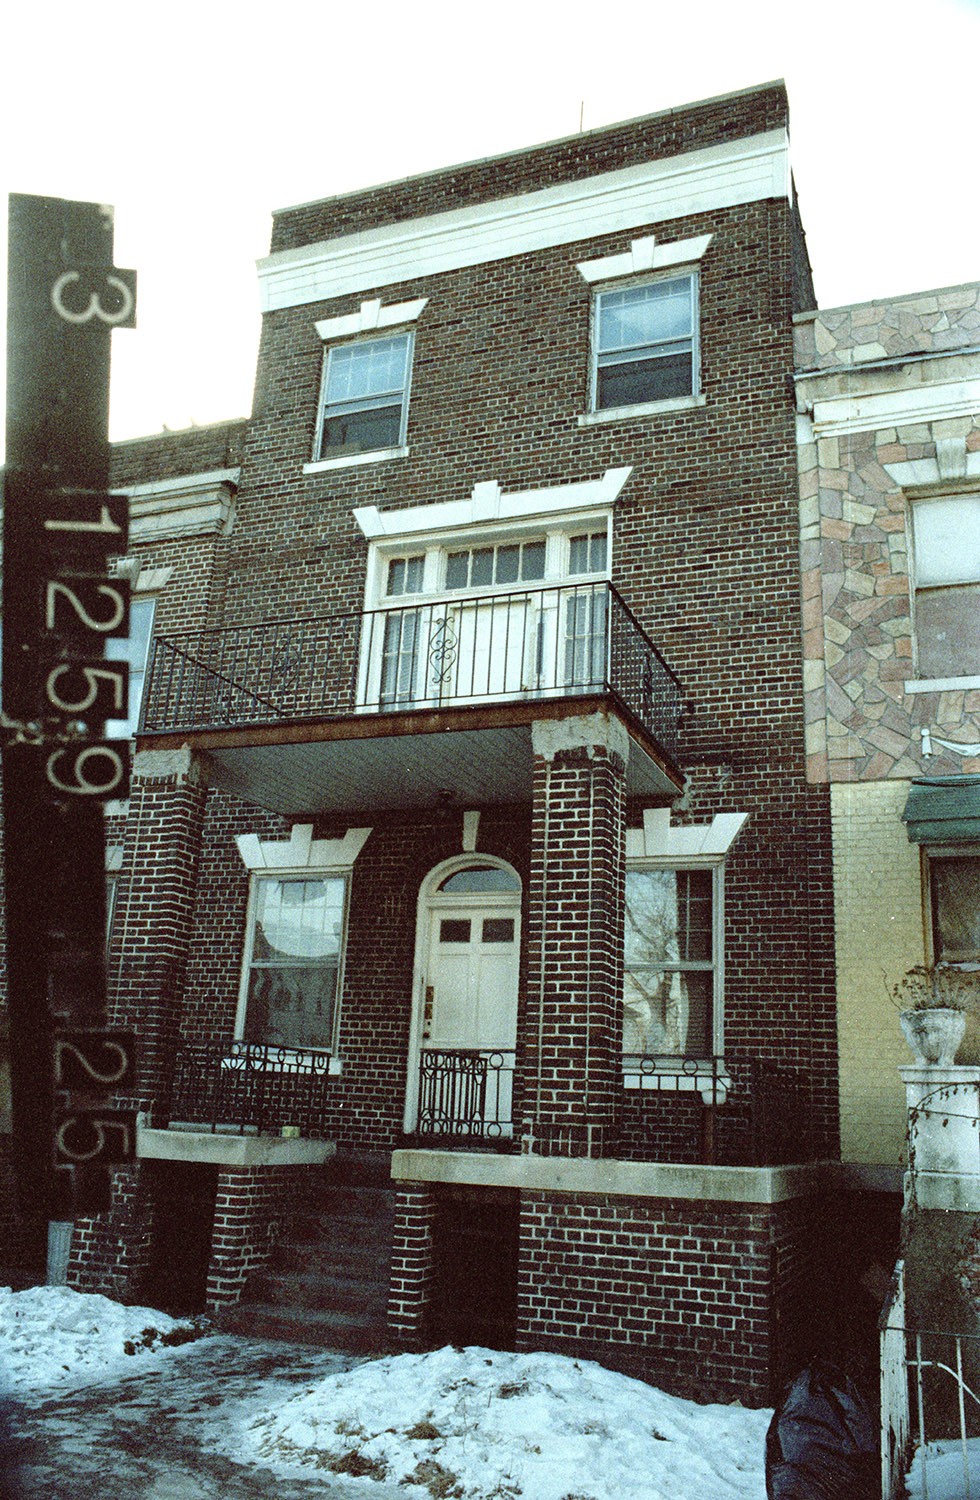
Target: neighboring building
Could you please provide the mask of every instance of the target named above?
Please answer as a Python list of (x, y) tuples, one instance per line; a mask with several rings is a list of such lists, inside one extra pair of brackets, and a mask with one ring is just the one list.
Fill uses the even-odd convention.
[[(840, 1047), (842, 1157), (852, 1184), (887, 1194), (900, 1193), (907, 1103), (898, 1068), (911, 1061), (888, 993), (914, 964), (980, 962), (980, 286), (972, 284), (797, 316), (796, 325), (808, 775), (814, 785), (831, 785)], [(960, 1060), (978, 1059), (976, 1020), (967, 1032)]]
[[(792, 317), (814, 303), (788, 161), (786, 91), (776, 83), (519, 152), (276, 213), (271, 254), (260, 266), (264, 321), (252, 421), (120, 445), (114, 482), (134, 495), (130, 573), (155, 639), (129, 801), (109, 831), (114, 894), (109, 966), (115, 1015), (142, 1035), (140, 1164), (117, 1175), (113, 1212), (75, 1226), (69, 1277), (79, 1287), (227, 1310), (244, 1298), (254, 1327), (294, 1297), (332, 1338), (328, 1291), (339, 1286), (350, 1323), (369, 1310), (369, 1239), (392, 1243), (387, 1331), (397, 1345), (481, 1339), (593, 1356), (686, 1393), (764, 1401), (813, 1336), (812, 1302), (838, 1144), (830, 790), (805, 777)], [(346, 1246), (331, 1240), (329, 1212), (342, 1213)]]

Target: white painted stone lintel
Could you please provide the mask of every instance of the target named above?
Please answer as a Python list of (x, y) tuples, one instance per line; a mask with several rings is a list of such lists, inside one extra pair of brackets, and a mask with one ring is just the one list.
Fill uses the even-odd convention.
[(234, 1135), (206, 1132), (149, 1128), (137, 1123), (137, 1158), (169, 1160), (237, 1168), (280, 1167), (303, 1165), (319, 1165), (336, 1155), (336, 1146), (334, 1142), (273, 1136)]

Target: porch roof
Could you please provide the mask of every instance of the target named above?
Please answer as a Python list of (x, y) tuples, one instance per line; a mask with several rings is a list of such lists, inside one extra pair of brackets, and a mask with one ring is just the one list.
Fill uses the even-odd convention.
[(940, 778), (921, 778), (912, 782), (908, 798), (901, 816), (906, 825), (909, 841), (920, 844), (929, 843), (946, 844), (980, 840), (980, 776), (951, 776)]

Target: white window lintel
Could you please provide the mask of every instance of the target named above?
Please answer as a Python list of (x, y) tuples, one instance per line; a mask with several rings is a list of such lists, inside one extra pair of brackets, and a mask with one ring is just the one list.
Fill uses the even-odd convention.
[(340, 870), (352, 867), (372, 830), (368, 828), (349, 828), (342, 839), (313, 840), (313, 824), (294, 824), (288, 840), (260, 840), (256, 834), (237, 835), (236, 842), (242, 860), (247, 869), (254, 872), (303, 869), (323, 869)]
[(315, 327), (320, 339), (327, 341), (396, 326), (418, 320), (429, 298), (421, 298), (405, 302), (383, 305), (379, 299), (366, 300), (361, 303), (359, 311), (355, 313), (317, 321)]
[(719, 861), (723, 859), (741, 831), (748, 817), (748, 813), (725, 813), (716, 815), (709, 825), (670, 826), (670, 808), (644, 810), (642, 828), (626, 830), (626, 855), (629, 860), (657, 859), (665, 861), (708, 860)]
[(591, 284), (644, 272), (650, 272), (693, 263), (702, 259), (713, 238), (712, 234), (661, 244), (653, 235), (633, 240), (629, 251), (578, 263), (577, 268), (584, 280)]
[(579, 511), (611, 506), (622, 490), (632, 470), (630, 466), (607, 470), (600, 479), (547, 488), (504, 494), (496, 480), (483, 481), (475, 485), (470, 498), (383, 512), (376, 506), (355, 508), (353, 515), (364, 536), (370, 540), (406, 538), (443, 530), (456, 530), (484, 525), (489, 522), (570, 516)]

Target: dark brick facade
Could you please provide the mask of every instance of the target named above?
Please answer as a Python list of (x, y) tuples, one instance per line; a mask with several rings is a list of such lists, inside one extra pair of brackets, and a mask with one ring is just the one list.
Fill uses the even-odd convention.
[[(611, 580), (680, 678), (690, 703), (677, 762), (687, 781), (672, 821), (705, 826), (720, 812), (750, 815), (725, 867), (725, 1049), (804, 1071), (819, 1152), (836, 1151), (836, 1053), (829, 813), (826, 790), (806, 786), (804, 756), (791, 313), (811, 296), (797, 214), (784, 196), (711, 209), (266, 313), (251, 422), (165, 434), (116, 449), (114, 483), (143, 484), (242, 466), (232, 527), (133, 546), (145, 566), (173, 569), (160, 598), (155, 634), (335, 613), (356, 616), (364, 607), (369, 545), (352, 512), (460, 501), (491, 479), (507, 494), (596, 481), (609, 469), (631, 469), (612, 512)], [(620, 1076), (624, 828), (640, 826), (645, 805), (625, 800), (624, 759), (603, 739), (537, 759), (529, 801), (481, 805), (475, 852), (507, 861), (523, 884), (514, 1145), (533, 1155), (689, 1159), (698, 1103), (624, 1097)], [(518, 1340), (626, 1363), (679, 1389), (764, 1394), (786, 1346), (773, 1330), (805, 1279), (790, 1210), (539, 1193), (524, 1195), (518, 1278)], [(144, 1036), (139, 1105), (166, 1116), (169, 1059), (179, 1033), (192, 1045), (234, 1035), (250, 883), (235, 837), (288, 840), (291, 820), (209, 783), (208, 744), (190, 753), (144, 735), (128, 816), (110, 829), (123, 851), (109, 961), (115, 1017)], [(418, 902), (424, 876), (464, 848), (463, 809), (438, 799), (423, 808), (375, 807), (354, 792), (342, 814), (308, 813), (316, 839), (342, 839), (348, 827), (372, 829), (352, 868), (338, 1048), (342, 1071), (324, 1080), (316, 1132), (354, 1151), (391, 1151), (402, 1139), (413, 1010)], [(786, 93), (778, 85), (275, 215), (274, 252), (524, 193), (786, 127)], [(651, 235), (661, 244), (711, 234), (700, 268), (700, 404), (587, 423), (593, 293), (576, 263), (627, 252), (633, 239)], [(388, 304), (428, 298), (416, 328), (405, 457), (310, 471), (324, 356), (315, 321), (353, 313), (372, 296)], [(232, 1301), (267, 1248), (277, 1186), (246, 1171), (222, 1176), (215, 1212), (209, 1299)], [(128, 1296), (144, 1268), (146, 1208), (137, 1172), (123, 1175), (114, 1214), (78, 1230), (72, 1281)], [(401, 1194), (391, 1291), (391, 1332), (404, 1343), (422, 1338), (431, 1277), (435, 1191), (414, 1183)], [(285, 1083), (267, 1124), (289, 1124), (292, 1103)], [(684, 1374), (710, 1362), (711, 1378)]]

